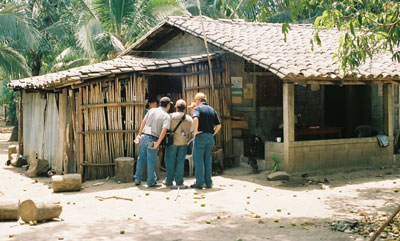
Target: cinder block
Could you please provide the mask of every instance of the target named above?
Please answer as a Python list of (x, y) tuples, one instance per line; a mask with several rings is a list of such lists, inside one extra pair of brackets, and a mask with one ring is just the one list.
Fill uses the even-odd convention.
[[(241, 165), (241, 156), (245, 155), (244, 154), (244, 148), (243, 139), (235, 138), (233, 138), (233, 146), (234, 162), (234, 166), (236, 167)], [(247, 158), (246, 161), (247, 163)]]

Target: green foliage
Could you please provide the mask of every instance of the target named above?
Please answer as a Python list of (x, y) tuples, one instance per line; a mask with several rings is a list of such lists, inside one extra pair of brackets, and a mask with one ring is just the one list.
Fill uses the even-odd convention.
[[(290, 0), (276, 1), (270, 0), (269, 5), (264, 3), (264, 7), (271, 10), (266, 12), (267, 16), (273, 20), (277, 16), (286, 16), (279, 21), (286, 23), (312, 20), (316, 29), (312, 43), (323, 44), (319, 38), (318, 33), (321, 30), (334, 28), (341, 32), (340, 41), (337, 54), (335, 56), (343, 71), (347, 72), (355, 69), (377, 54), (383, 51), (389, 51), (392, 55), (393, 60), (400, 62), (400, 1), (392, 0), (343, 0), (339, 1), (331, 0)], [(283, 34), (287, 35), (286, 28), (282, 28)], [(274, 3), (275, 8), (271, 7)]]
[(278, 170), (280, 163), (278, 159), (278, 157), (276, 154), (271, 157), (271, 158), (273, 161), (272, 168), (272, 172), (276, 172)]
[(187, 13), (178, 0), (149, 0), (145, 1), (135, 0), (127, 0), (123, 1), (117, 0), (92, 0), (94, 1), (79, 0), (77, 3), (82, 11), (79, 14), (78, 30), (76, 32), (76, 37), (80, 46), (88, 56), (101, 60), (112, 58), (118, 53), (124, 50), (151, 28), (162, 21), (166, 16), (173, 15), (182, 15)]
[(16, 110), (16, 102), (18, 95), (18, 94), (11, 89), (7, 88), (7, 84), (10, 82), (7, 80), (2, 80), (4, 81), (0, 81), (0, 105), (8, 105), (8, 120), (7, 125), (14, 125), (14, 127), (17, 123)]

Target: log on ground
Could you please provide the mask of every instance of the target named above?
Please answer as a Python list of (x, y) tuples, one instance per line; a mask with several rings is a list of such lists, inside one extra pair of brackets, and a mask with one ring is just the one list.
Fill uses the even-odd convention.
[(4, 221), (17, 220), (19, 219), (18, 210), (18, 201), (5, 200), (1, 200), (0, 203), (0, 221)]
[(52, 187), (54, 192), (74, 191), (80, 191), (81, 189), (81, 175), (79, 174), (67, 174), (63, 175), (56, 175), (52, 176)]
[(62, 211), (62, 207), (60, 203), (61, 202), (41, 202), (39, 201), (35, 202), (31, 200), (26, 200), (19, 204), (19, 215), (24, 222), (28, 222), (36, 220), (37, 221), (51, 220), (51, 219), (59, 217)]
[(33, 161), (32, 161), (26, 174), (27, 174), (28, 177), (32, 177), (41, 176), (47, 175), (48, 170), (50, 169), (48, 161), (43, 159), (37, 159)]

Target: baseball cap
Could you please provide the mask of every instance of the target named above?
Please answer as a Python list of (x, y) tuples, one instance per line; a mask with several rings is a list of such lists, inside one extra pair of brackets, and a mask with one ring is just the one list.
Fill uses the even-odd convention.
[(162, 97), (160, 100), (160, 104), (168, 105), (170, 102), (171, 106), (173, 103), (169, 97)]

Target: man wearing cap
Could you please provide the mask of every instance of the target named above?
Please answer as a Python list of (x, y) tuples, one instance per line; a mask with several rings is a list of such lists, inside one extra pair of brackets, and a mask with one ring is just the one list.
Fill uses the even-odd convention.
[(195, 135), (193, 150), (193, 157), (195, 169), (195, 173), (196, 181), (191, 187), (193, 188), (202, 189), (205, 182), (206, 188), (212, 188), (212, 149), (215, 143), (213, 136), (219, 132), (221, 128), (221, 123), (216, 111), (211, 107), (207, 103), (206, 94), (198, 92), (200, 93), (197, 93), (193, 102), (194, 102), (196, 106), (193, 111), (193, 115), (194, 137)]
[(139, 153), (136, 170), (135, 177), (135, 184), (140, 185), (141, 183), (143, 171), (146, 160), (147, 160), (147, 171), (148, 177), (147, 181), (148, 187), (156, 187), (161, 186), (156, 183), (157, 177), (155, 170), (155, 165), (158, 159), (158, 148), (161, 142), (165, 136), (167, 131), (170, 127), (170, 117), (168, 111), (173, 103), (168, 97), (164, 97), (160, 99), (160, 107), (151, 109), (149, 111), (145, 116), (141, 124), (138, 135), (135, 140), (135, 144), (139, 144)]
[[(189, 115), (185, 115), (184, 111), (186, 108), (186, 103), (183, 99), (179, 99), (176, 103), (175, 107), (177, 110), (177, 112), (170, 114), (171, 118), (171, 122), (170, 129), (171, 131), (175, 130), (174, 135), (173, 144), (166, 147), (166, 176), (165, 185), (169, 186), (173, 185), (173, 181), (175, 180), (177, 186), (182, 186), (183, 184), (184, 164), (188, 145), (187, 145), (193, 131), (193, 120)], [(175, 162), (176, 164), (176, 170), (175, 167)]]

